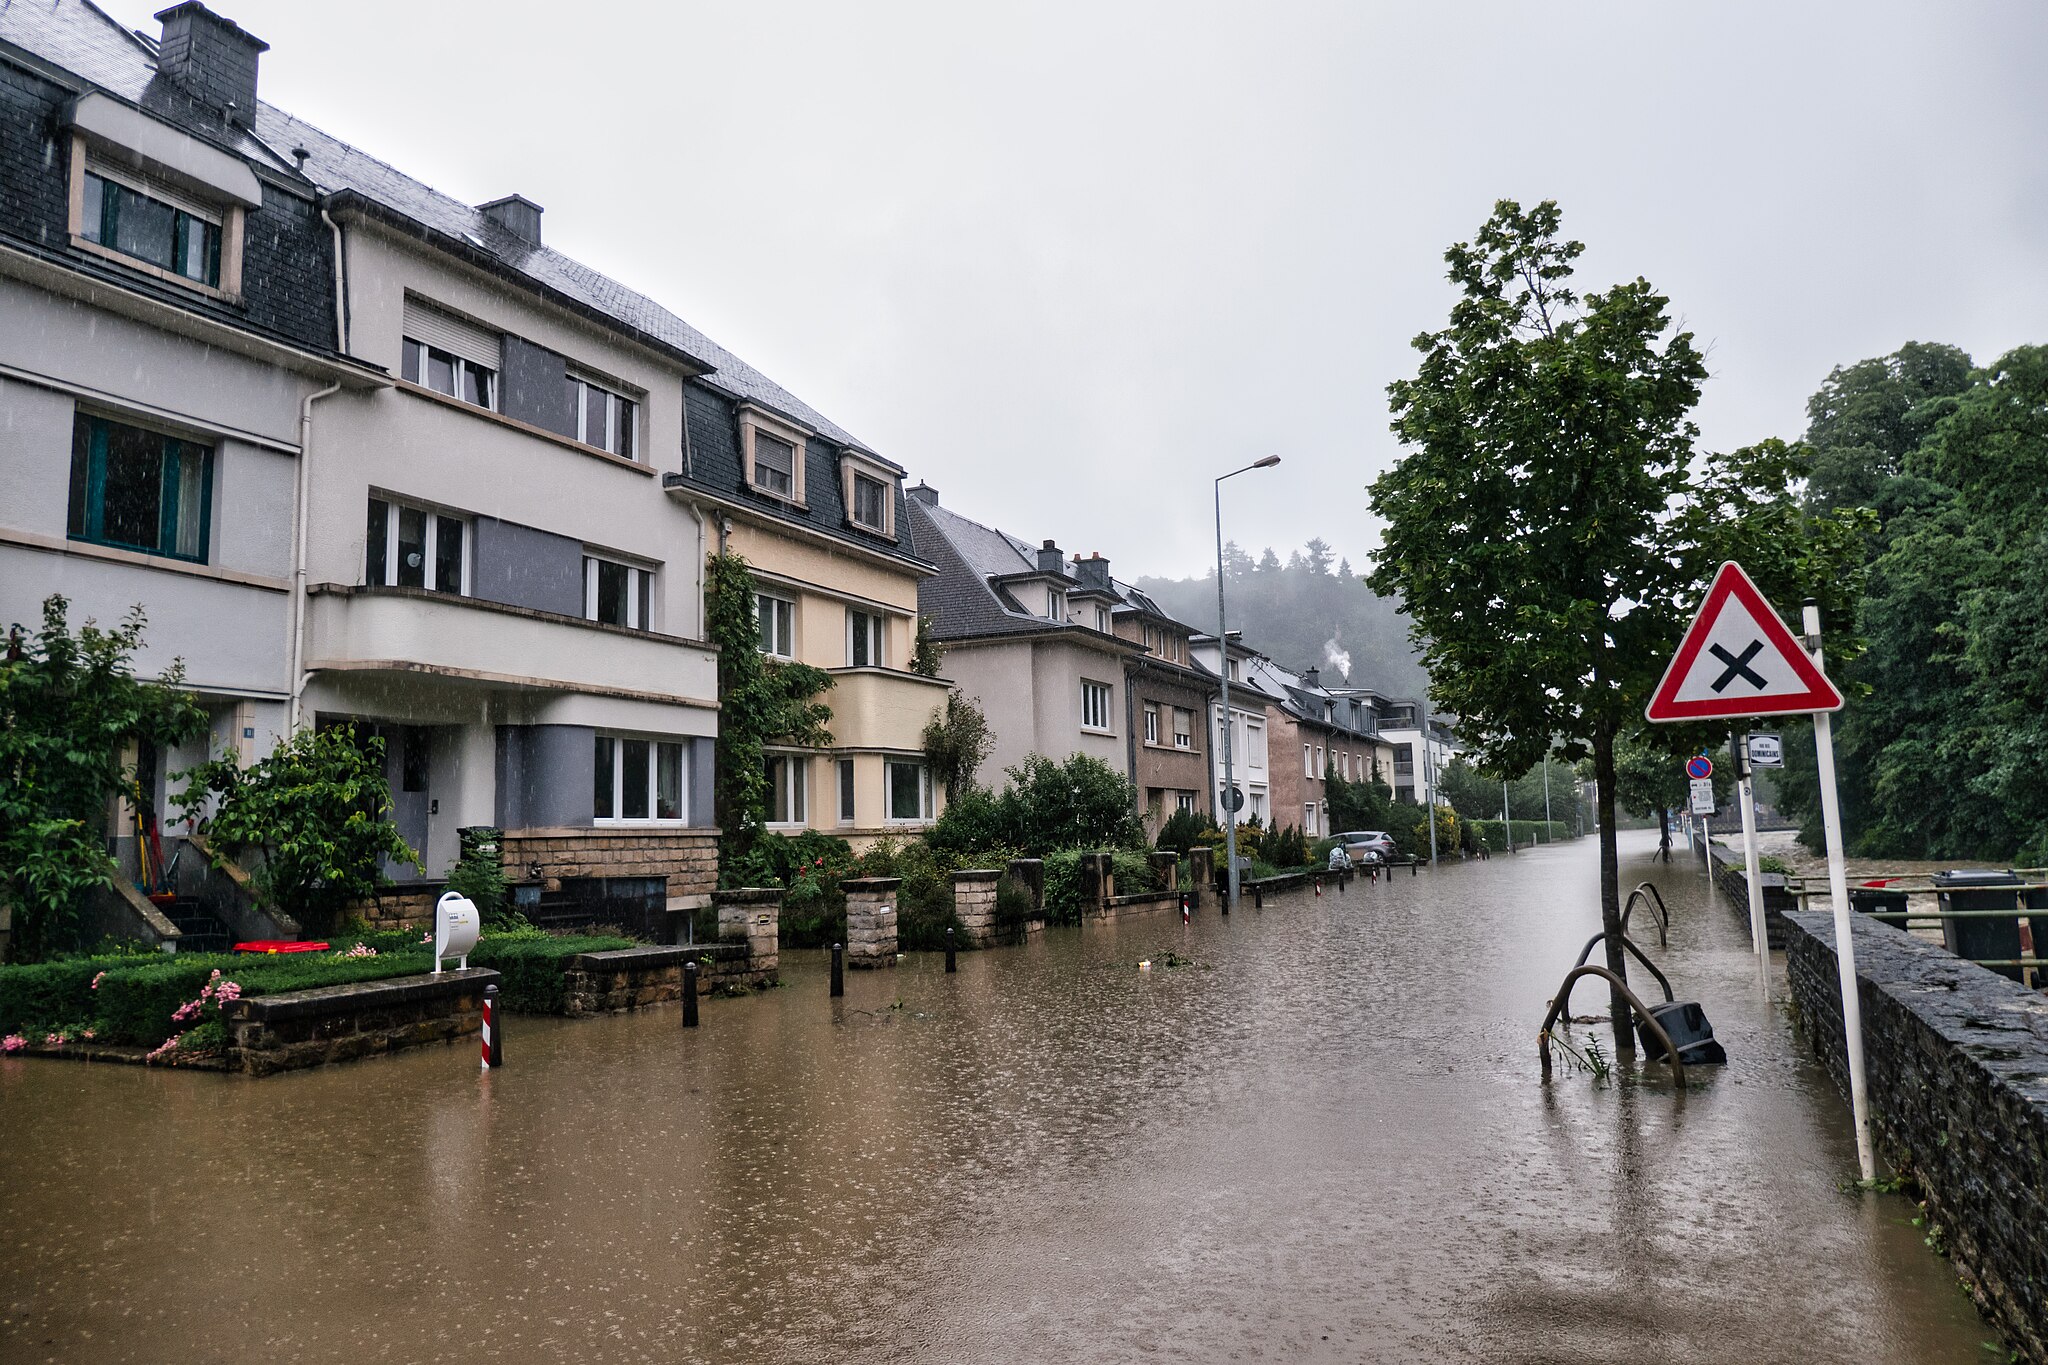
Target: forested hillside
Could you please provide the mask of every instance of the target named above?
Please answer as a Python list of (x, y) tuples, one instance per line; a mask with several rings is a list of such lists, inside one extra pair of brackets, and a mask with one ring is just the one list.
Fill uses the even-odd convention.
[[(1289, 669), (1321, 668), (1326, 685), (1346, 678), (1352, 684), (1396, 696), (1419, 696), (1427, 680), (1407, 640), (1408, 623), (1393, 601), (1374, 595), (1346, 561), (1336, 561), (1329, 545), (1317, 537), (1283, 563), (1270, 547), (1256, 561), (1233, 542), (1224, 548), (1230, 629), (1242, 631), (1245, 642)], [(1207, 632), (1216, 630), (1216, 582), (1214, 573), (1191, 579), (1138, 578), (1136, 584), (1176, 618)]]

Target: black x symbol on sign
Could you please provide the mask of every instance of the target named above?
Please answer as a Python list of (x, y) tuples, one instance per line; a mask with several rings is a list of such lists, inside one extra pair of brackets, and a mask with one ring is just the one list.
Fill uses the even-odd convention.
[(1767, 685), (1766, 680), (1749, 667), (1749, 663), (1763, 648), (1762, 640), (1753, 640), (1739, 656), (1731, 654), (1718, 644), (1709, 645), (1709, 651), (1728, 667), (1712, 685), (1712, 691), (1719, 693), (1738, 676), (1745, 678), (1761, 692)]

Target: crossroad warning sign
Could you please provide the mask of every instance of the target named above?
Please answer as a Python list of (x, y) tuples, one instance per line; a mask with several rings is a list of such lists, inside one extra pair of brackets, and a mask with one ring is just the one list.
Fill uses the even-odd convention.
[(1651, 722), (1675, 722), (1840, 710), (1844, 700), (1740, 566), (1730, 561), (1720, 567), (1696, 616), (1644, 711)]

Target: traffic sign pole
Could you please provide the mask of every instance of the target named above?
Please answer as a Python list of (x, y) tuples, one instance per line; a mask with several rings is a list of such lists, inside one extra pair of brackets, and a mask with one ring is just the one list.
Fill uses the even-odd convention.
[(1731, 753), (1736, 766), (1739, 800), (1743, 829), (1748, 900), (1754, 951), (1758, 959), (1760, 976), (1766, 1001), (1770, 998), (1769, 952), (1760, 878), (1760, 860), (1757, 842), (1757, 826), (1751, 766), (1748, 759), (1746, 738), (1730, 732)]
[[(1848, 900), (1838, 792), (1829, 711), (1818, 711), (1813, 714), (1822, 813), (1826, 837), (1838, 973), (1854, 1125), (1861, 1176), (1866, 1181), (1875, 1180), (1876, 1174), (1869, 1124), (1863, 1035), (1857, 974), (1854, 955), (1852, 918)], [(1803, 621), (1807, 648), (1817, 669), (1821, 663), (1820, 615), (1817, 605), (1810, 599), (1804, 604)]]

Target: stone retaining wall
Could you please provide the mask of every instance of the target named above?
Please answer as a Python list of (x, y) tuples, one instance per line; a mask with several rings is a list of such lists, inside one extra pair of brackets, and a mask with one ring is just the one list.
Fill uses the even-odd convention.
[(896, 900), (901, 878), (876, 877), (845, 880), (841, 885), (846, 897), (847, 937), (845, 948), (845, 966), (858, 969), (894, 967), (898, 950), (897, 912)]
[[(1782, 874), (1762, 873), (1760, 877), (1767, 940), (1771, 948), (1787, 946), (1785, 913), (1799, 909), (1799, 898), (1788, 889), (1787, 879)], [(1711, 855), (1714, 865), (1714, 881), (1737, 912), (1746, 930), (1749, 923), (1749, 904), (1745, 861), (1741, 854), (1720, 846), (1712, 846)]]
[[(1916, 1178), (1953, 1259), (1981, 1309), (2026, 1361), (2048, 1365), (2048, 998), (1898, 930), (1856, 915), (1853, 922), (1874, 1140), (1890, 1165)], [(1846, 1070), (1832, 914), (1806, 910), (1785, 915), (1788, 973), (1802, 1031), (1844, 1090)]]
[(229, 1036), (228, 1068), (257, 1077), (474, 1035), (480, 1027), (484, 986), (500, 983), (497, 971), (476, 968), (388, 980), (348, 984), (242, 999), (229, 1006), (223, 1019)]
[(772, 963), (765, 968), (752, 961), (743, 942), (697, 946), (655, 946), (577, 954), (565, 971), (565, 1014), (573, 1018), (627, 1011), (681, 999), (685, 962), (697, 961), (699, 995), (715, 989), (733, 991), (773, 984), (777, 975)]
[(667, 881), (669, 911), (694, 910), (706, 906), (717, 879), (718, 831), (703, 830), (559, 828), (506, 831), (501, 844), (506, 876), (513, 881), (540, 880), (545, 891), (558, 891), (563, 878), (664, 877)]

